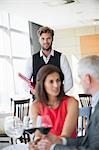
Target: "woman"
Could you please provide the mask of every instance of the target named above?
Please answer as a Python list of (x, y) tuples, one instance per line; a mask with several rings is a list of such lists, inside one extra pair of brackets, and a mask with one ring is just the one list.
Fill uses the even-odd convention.
[[(74, 138), (76, 137), (76, 133), (78, 114), (78, 102), (72, 97), (65, 95), (67, 96), (65, 96), (63, 88), (63, 80), (64, 78), (62, 73), (56, 66), (50, 65), (44, 65), (38, 72), (36, 80), (36, 96), (37, 100), (34, 101), (31, 107), (31, 116), (35, 123), (36, 125), (36, 120), (38, 115), (49, 115), (51, 119), (53, 126), (51, 130), (50, 131), (51, 134), (58, 136), (72, 137)], [(36, 132), (36, 137), (40, 136), (40, 134)]]

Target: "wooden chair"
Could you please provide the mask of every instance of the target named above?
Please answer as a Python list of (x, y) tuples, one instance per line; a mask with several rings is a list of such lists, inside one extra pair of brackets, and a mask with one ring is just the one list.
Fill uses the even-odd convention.
[[(11, 107), (15, 108), (14, 109), (14, 116), (17, 116), (18, 117), (23, 121), (24, 116), (28, 116), (29, 115), (29, 111), (30, 99), (28, 98), (29, 99), (20, 100), (22, 99), (18, 100), (11, 98)], [(13, 106), (12, 107), (12, 105), (13, 105)]]
[[(11, 106), (14, 110), (14, 116), (15, 116), (19, 117), (23, 122), (24, 116), (28, 116), (29, 114), (30, 99), (31, 98), (25, 99), (21, 100), (23, 99), (17, 99), (19, 100), (11, 98)], [(25, 142), (25, 143), (29, 142), (30, 138), (29, 140), (29, 135), (28, 135), (24, 132), (22, 137), (20, 139), (21, 142)]]
[(78, 129), (78, 135), (82, 136), (85, 135), (85, 131), (88, 125), (90, 119), (91, 113), (91, 107), (83, 107), (79, 108), (79, 116)]
[(92, 96), (88, 94), (77, 94), (79, 95), (79, 99), (82, 107), (87, 107), (91, 106), (91, 100)]

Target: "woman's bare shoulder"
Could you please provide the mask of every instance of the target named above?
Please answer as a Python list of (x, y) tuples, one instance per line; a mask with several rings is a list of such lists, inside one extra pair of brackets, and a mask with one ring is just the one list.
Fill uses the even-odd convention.
[(28, 114), (30, 114), (30, 118), (34, 120), (36, 119), (36, 118), (39, 114), (39, 109), (40, 111), (39, 106), (39, 102), (40, 101), (36, 100), (32, 102), (30, 109), (30, 113)]
[(34, 100), (36, 101), (33, 101), (31, 105), (31, 109), (36, 110), (40, 109), (39, 108), (39, 102), (40, 104), (39, 100)]
[(68, 102), (70, 106), (74, 107), (78, 107), (78, 100), (76, 99), (72, 96), (71, 97), (70, 95), (69, 100)]
[(32, 105), (37, 105), (41, 102), (38, 100), (34, 100), (32, 103)]

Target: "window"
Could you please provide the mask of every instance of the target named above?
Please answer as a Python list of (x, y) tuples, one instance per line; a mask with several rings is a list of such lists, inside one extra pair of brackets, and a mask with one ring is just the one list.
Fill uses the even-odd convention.
[(10, 110), (10, 105), (9, 100), (10, 102), (10, 98), (13, 94), (17, 94), (22, 92), (22, 84), (21, 80), (18, 76), (18, 72), (24, 72), (25, 67), (25, 63), (27, 59), (31, 54), (30, 44), (29, 37), (29, 32), (28, 21), (25, 19), (13, 16), (9, 14), (5, 13), (0, 13), (0, 111), (5, 110), (9, 108)]

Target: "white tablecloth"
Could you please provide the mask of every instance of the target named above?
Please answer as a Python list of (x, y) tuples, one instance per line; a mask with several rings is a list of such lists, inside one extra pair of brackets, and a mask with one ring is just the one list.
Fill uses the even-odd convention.
[(11, 145), (1, 149), (2, 150), (28, 150), (28, 145), (23, 143), (19, 143), (21, 144), (16, 144), (15, 147), (15, 149), (13, 145)]

